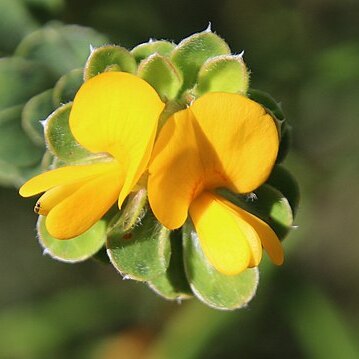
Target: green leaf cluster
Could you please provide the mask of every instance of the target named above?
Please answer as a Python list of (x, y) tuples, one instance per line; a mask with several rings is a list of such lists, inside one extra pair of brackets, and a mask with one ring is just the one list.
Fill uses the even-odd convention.
[[(107, 41), (105, 37), (91, 29), (73, 25), (64, 25), (57, 22), (53, 22), (36, 30), (37, 26), (35, 22), (27, 27), (24, 21), (24, 36), (15, 49), (13, 56), (4, 57), (0, 59), (0, 184), (6, 186), (19, 186), (30, 177), (47, 168), (51, 163), (51, 156), (56, 155), (60, 160), (64, 159), (64, 150), (68, 155), (76, 145), (67, 139), (53, 147), (50, 141), (44, 141), (44, 126), (50, 137), (54, 132), (66, 129), (66, 107), (60, 110), (59, 114), (52, 114), (56, 108), (71, 101), (83, 81), (82, 68), (90, 52), (90, 45), (97, 46)], [(27, 13), (15, 0), (5, 11), (19, 20), (22, 16), (26, 19)], [(61, 1), (36, 2), (31, 3), (51, 8), (61, 5)], [(88, 153), (83, 149), (71, 155), (71, 161), (75, 162), (79, 157), (83, 157)], [(6, 30), (10, 24), (5, 23), (0, 26), (0, 33)], [(53, 127), (53, 118), (58, 116), (60, 120)], [(45, 126), (47, 117), (51, 119), (50, 126)], [(63, 148), (69, 145), (67, 150)], [(2, 1), (0, 8), (4, 5)]]
[[(43, 169), (101, 161), (107, 155), (94, 155), (81, 146), (72, 135), (69, 125), (69, 118), (73, 98), (83, 82), (103, 72), (122, 71), (137, 75), (152, 85), (166, 105), (160, 119), (160, 126), (175, 112), (183, 108), (196, 98), (208, 93), (217, 91), (243, 94), (262, 104), (276, 120), (281, 137), (281, 141), (277, 164), (267, 182), (253, 193), (246, 196), (236, 194), (224, 189), (218, 189), (219, 193), (240, 207), (254, 214), (269, 224), (282, 240), (293, 226), (293, 218), (298, 204), (299, 192), (294, 178), (279, 164), (284, 158), (289, 147), (290, 130), (280, 106), (267, 94), (258, 90), (249, 89), (249, 73), (241, 55), (233, 55), (225, 41), (208, 29), (190, 36), (177, 44), (163, 40), (153, 40), (135, 47), (130, 51), (117, 45), (103, 45), (108, 40), (91, 29), (54, 23), (50, 23), (26, 36), (17, 47), (14, 56), (0, 60), (0, 100), (0, 135), (5, 137), (0, 146), (0, 183), (5, 184), (20, 184), (30, 176)], [(39, 217), (37, 229), (40, 243), (46, 252), (54, 258), (66, 262), (78, 262), (93, 257), (111, 263), (125, 279), (131, 279), (144, 282), (159, 295), (171, 300), (185, 299), (194, 295), (206, 304), (217, 309), (231, 310), (245, 306), (255, 294), (258, 283), (258, 268), (249, 269), (238, 275), (228, 277), (216, 271), (203, 254), (196, 232), (190, 220), (179, 230), (169, 231), (157, 221), (148, 205), (146, 189), (141, 189), (129, 196), (120, 211), (115, 207), (85, 233), (73, 239), (64, 241), (52, 238), (45, 228), (46, 217)]]

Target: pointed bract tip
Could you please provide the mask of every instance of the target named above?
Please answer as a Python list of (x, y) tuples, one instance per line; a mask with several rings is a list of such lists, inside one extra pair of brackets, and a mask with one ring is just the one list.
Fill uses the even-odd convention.
[(203, 32), (210, 32), (208, 33), (212, 32), (212, 26), (211, 22), (209, 22), (207, 27), (205, 31)]

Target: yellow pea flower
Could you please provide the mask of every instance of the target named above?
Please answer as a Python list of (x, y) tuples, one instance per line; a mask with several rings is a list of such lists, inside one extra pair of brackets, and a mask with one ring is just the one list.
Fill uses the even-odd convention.
[(209, 93), (197, 99), (189, 108), (173, 114), (163, 127), (155, 144), (149, 168), (148, 191), (150, 205), (157, 219), (164, 225), (170, 229), (178, 228), (184, 224), (189, 213), (198, 234), (202, 249), (211, 264), (220, 272), (227, 275), (235, 275), (250, 267), (257, 266), (261, 260), (263, 246), (275, 264), (283, 264), (283, 251), (279, 240), (274, 232), (265, 222), (231, 203), (214, 192), (216, 188), (225, 187), (237, 193), (249, 193), (263, 184), (270, 174), (277, 156), (279, 144), (279, 135), (273, 118), (257, 103), (241, 95), (225, 93)]
[(164, 105), (156, 92), (147, 82), (131, 74), (120, 72), (108, 72), (99, 75), (84, 83), (75, 97), (69, 119), (69, 123), (72, 134), (81, 146), (93, 153), (104, 153), (108, 155), (106, 161), (84, 165), (75, 165), (59, 168), (39, 175), (31, 179), (20, 188), (20, 194), (25, 197), (32, 196), (44, 192), (35, 207), (35, 211), (42, 215), (46, 215), (46, 228), (52, 236), (59, 239), (67, 239), (75, 237), (84, 232), (100, 219), (117, 200), (119, 208), (127, 196), (132, 190), (147, 167), (156, 134), (159, 116), (163, 109)]

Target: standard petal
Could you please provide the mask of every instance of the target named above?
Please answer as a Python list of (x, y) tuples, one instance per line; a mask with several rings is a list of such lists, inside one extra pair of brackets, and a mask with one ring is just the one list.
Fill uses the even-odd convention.
[(88, 165), (69, 166), (63, 167), (43, 173), (30, 179), (19, 190), (20, 195), (24, 197), (29, 197), (48, 190), (56, 186), (69, 184), (92, 178), (108, 171), (111, 171), (119, 168), (117, 161), (107, 162)]
[(78, 236), (87, 230), (103, 216), (116, 201), (123, 184), (123, 181), (118, 171), (112, 171), (95, 178), (85, 184), (72, 194), (54, 207), (46, 218), (46, 226), (49, 233), (54, 237), (58, 239), (69, 239)]
[[(278, 132), (273, 118), (265, 112), (264, 108), (255, 102), (239, 94), (219, 93), (209, 93), (196, 100), (190, 108), (193, 113), (204, 136), (212, 147), (212, 151), (208, 153), (201, 151), (201, 157), (215, 165), (212, 172), (221, 173), (224, 178), (231, 183), (230, 188), (241, 193), (250, 192), (262, 184), (268, 177), (275, 162), (278, 150), (279, 142)], [(209, 171), (207, 177), (211, 180), (212, 175)], [(206, 187), (213, 187), (210, 182)]]
[(108, 152), (120, 162), (126, 177), (126, 181), (121, 196), (120, 205), (145, 170), (150, 156), (156, 132), (159, 116), (163, 109), (164, 105), (156, 92), (148, 83), (136, 76), (122, 72), (105, 72), (84, 83), (76, 95), (70, 115), (70, 128), (74, 136), (80, 144), (92, 152)]
[(255, 235), (253, 229), (244, 222), (237, 220), (235, 214), (220, 200), (212, 194), (206, 191), (201, 194), (192, 202), (189, 211), (199, 237), (202, 250), (210, 263), (220, 272), (226, 275), (234, 275), (238, 274), (250, 266), (251, 258), (252, 255), (250, 246), (248, 242), (248, 237)]
[(157, 139), (152, 155), (152, 160), (149, 167), (148, 194), (151, 207), (158, 220), (165, 226), (170, 229), (174, 229), (179, 227), (186, 221), (189, 206), (192, 200), (198, 192), (202, 189), (204, 174), (198, 151), (197, 136), (193, 127), (193, 114), (188, 110), (184, 110), (174, 114), (164, 125)]
[(268, 254), (272, 262), (277, 265), (282, 265), (284, 260), (284, 253), (283, 248), (279, 239), (276, 234), (269, 225), (259, 218), (237, 206), (225, 200), (225, 203), (235, 211), (241, 218), (252, 226), (258, 234), (263, 247)]

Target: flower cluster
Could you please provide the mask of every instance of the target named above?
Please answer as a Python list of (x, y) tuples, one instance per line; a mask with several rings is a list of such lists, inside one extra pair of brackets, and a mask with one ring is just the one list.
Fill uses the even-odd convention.
[[(77, 92), (70, 109), (68, 118), (69, 136), (88, 156), (77, 162), (58, 161), (56, 168), (32, 178), (21, 187), (20, 194), (25, 197), (43, 193), (36, 204), (35, 211), (44, 218), (47, 235), (57, 240), (73, 240), (84, 235), (116, 207), (115, 216), (108, 224), (108, 252), (112, 262), (121, 261), (113, 252), (113, 241), (119, 240), (124, 251), (130, 245), (136, 246), (147, 238), (161, 242), (161, 238), (148, 237), (140, 227), (146, 225), (153, 234), (153, 226), (160, 226), (157, 237), (166, 233), (170, 253), (163, 268), (149, 279), (145, 278), (159, 293), (161, 285), (155, 279), (173, 269), (175, 256), (190, 256), (188, 245), (181, 249), (173, 241), (182, 242), (178, 235), (178, 228), (190, 235), (190, 241), (197, 238), (191, 249), (200, 251), (208, 272), (214, 271), (216, 275), (229, 281), (243, 277), (244, 272), (259, 265), (264, 248), (274, 264), (282, 265), (284, 255), (279, 235), (261, 216), (248, 209), (247, 194), (252, 194), (269, 179), (277, 160), (282, 136), (281, 122), (270, 109), (248, 97), (248, 73), (241, 56), (231, 55), (225, 42), (209, 30), (192, 36), (176, 46), (166, 41), (153, 41), (139, 46), (130, 53), (119, 47), (104, 46), (93, 51), (85, 67), (85, 81)], [(184, 259), (186, 275), (193, 292), (210, 305), (229, 309), (236, 306), (218, 304), (215, 299), (205, 299), (189, 265)], [(134, 210), (136, 220), (124, 230), (124, 216), (128, 217), (129, 207)], [(134, 267), (145, 266), (147, 261), (138, 255), (131, 260)], [(131, 276), (125, 264), (119, 263), (120, 271)], [(139, 193), (142, 200), (136, 202)], [(250, 294), (240, 305), (248, 301)], [(204, 46), (199, 52), (198, 45)]]

